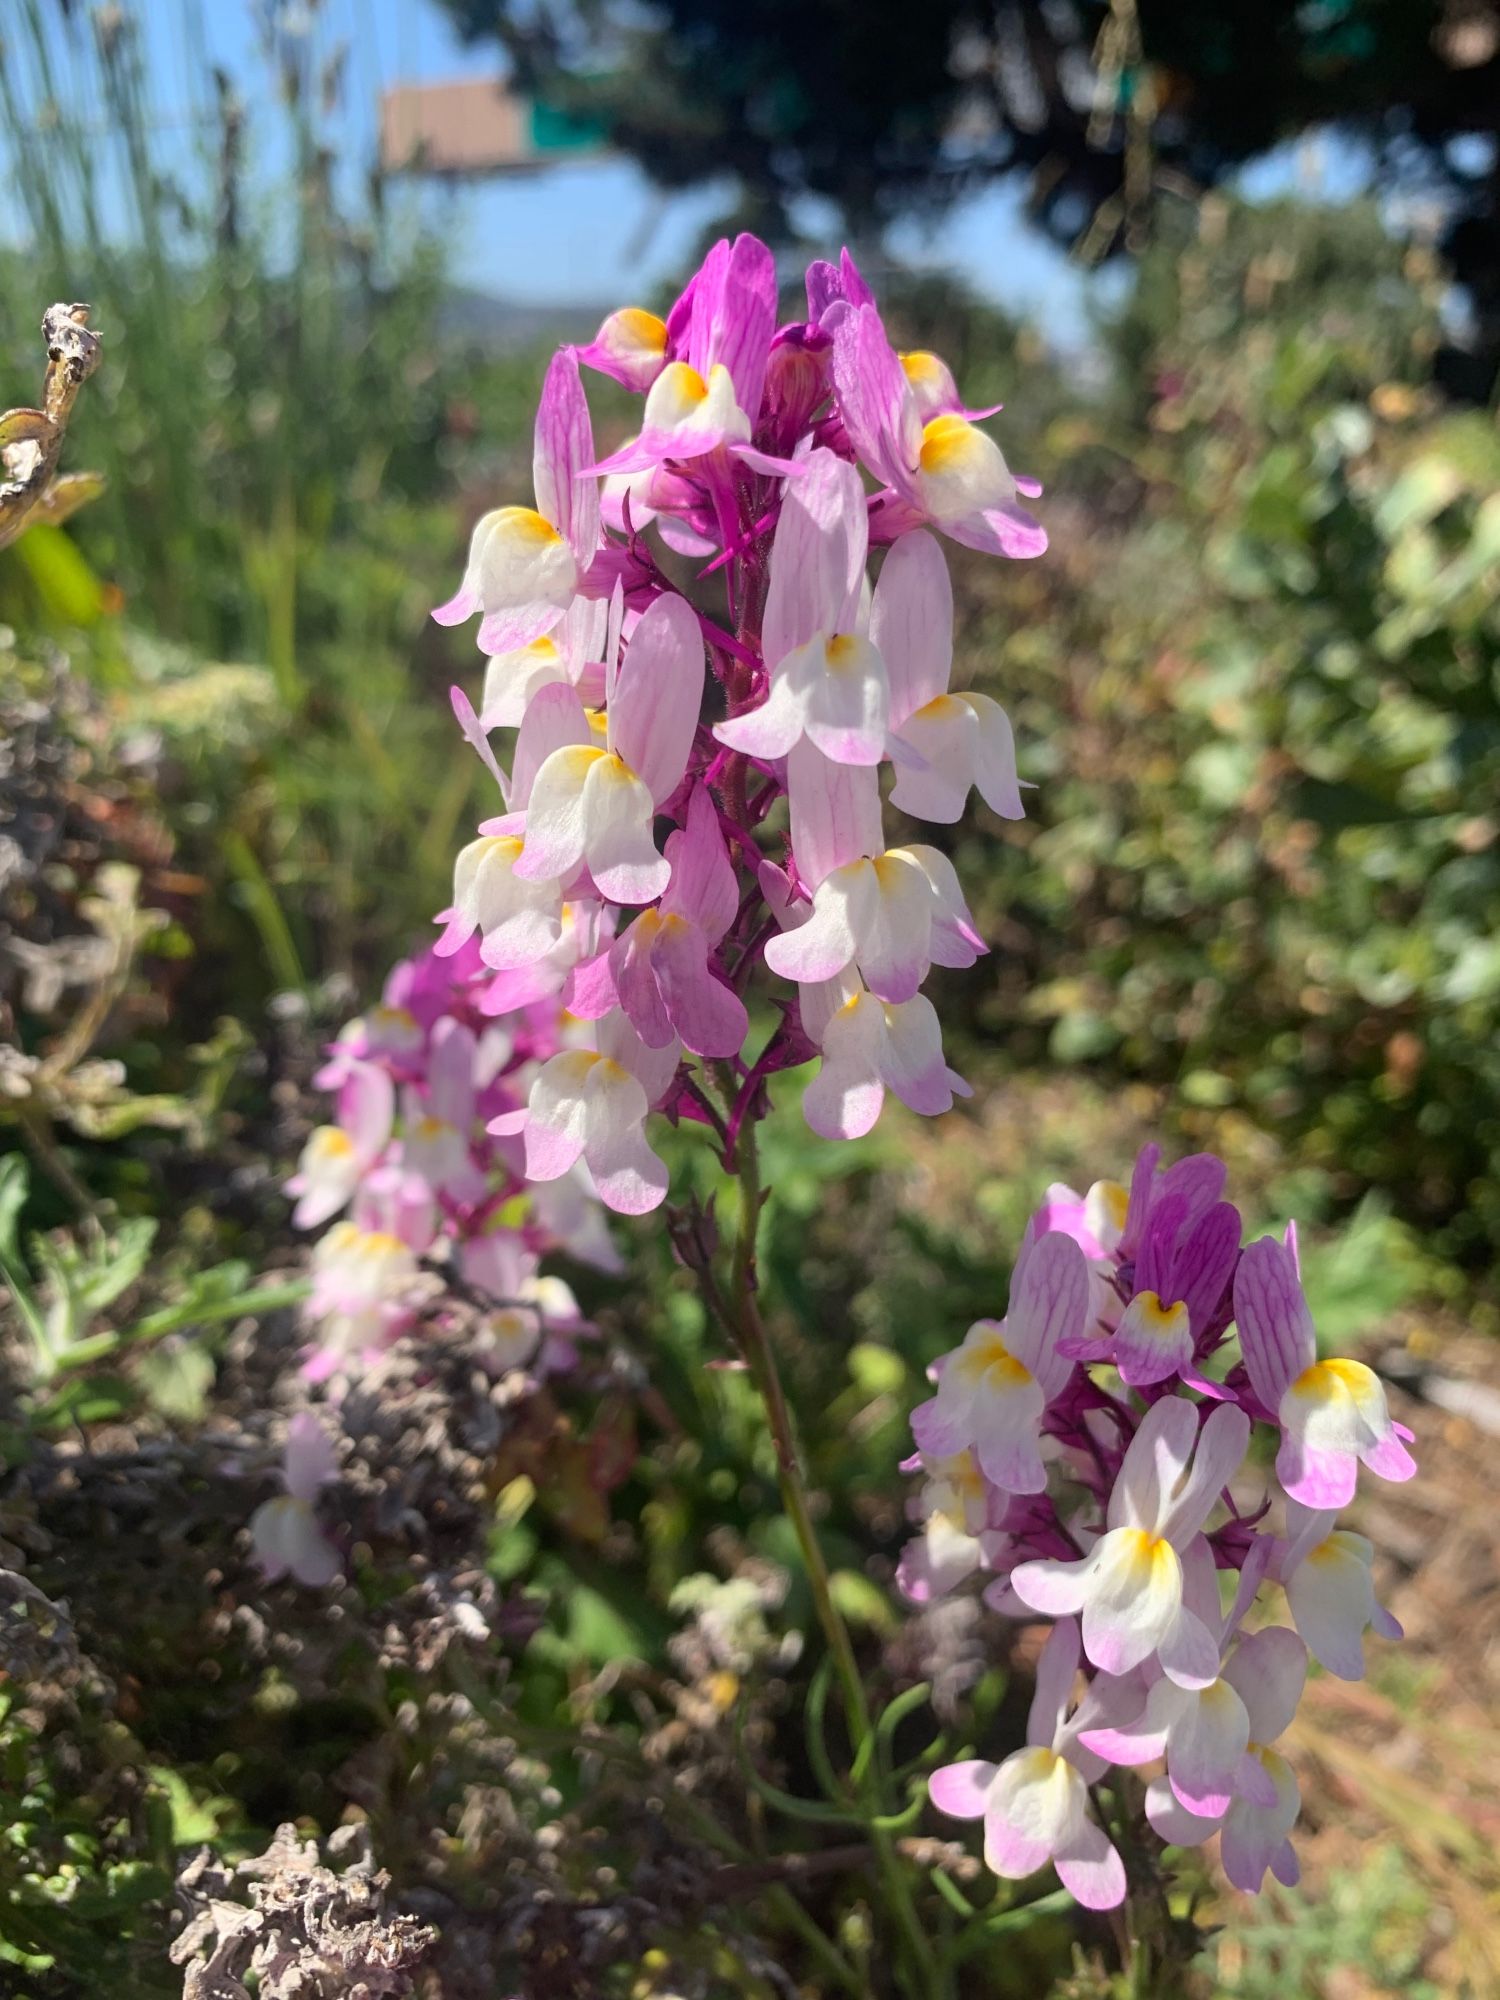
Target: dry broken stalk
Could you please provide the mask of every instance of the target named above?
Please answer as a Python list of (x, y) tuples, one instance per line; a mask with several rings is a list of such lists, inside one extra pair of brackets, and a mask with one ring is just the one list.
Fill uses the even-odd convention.
[(59, 303), (49, 307), (42, 322), (48, 357), (42, 409), (16, 408), (0, 414), (0, 548), (6, 547), (34, 522), (60, 523), (103, 490), (103, 476), (92, 471), (58, 476), (56, 472), (72, 409), (81, 386), (96, 369), (102, 356), (101, 338), (88, 328), (89, 305)]

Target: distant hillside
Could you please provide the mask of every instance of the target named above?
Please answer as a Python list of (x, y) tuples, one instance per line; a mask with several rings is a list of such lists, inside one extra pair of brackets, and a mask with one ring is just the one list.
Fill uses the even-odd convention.
[(440, 309), (439, 326), (443, 335), (499, 351), (530, 348), (548, 339), (585, 342), (592, 337), (610, 306), (527, 304), (507, 301), (476, 289), (455, 286), (448, 289)]

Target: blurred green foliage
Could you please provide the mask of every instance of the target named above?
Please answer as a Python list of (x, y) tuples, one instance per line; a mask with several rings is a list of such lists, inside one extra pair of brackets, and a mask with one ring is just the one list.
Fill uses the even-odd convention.
[(1199, 1142), (1238, 1125), (1280, 1141), (1315, 1211), (1381, 1188), (1441, 1255), (1480, 1265), (1500, 1241), (1500, 951), (1494, 938), (1500, 886), (1500, 439), (1489, 417), (1448, 412), (1422, 385), (1441, 310), (1441, 278), (1423, 252), (1392, 243), (1373, 211), (1208, 203), (1147, 256), (1133, 296), (1101, 329), (1110, 378), (1093, 408), (1081, 397), (1016, 446), (1018, 462), (1053, 475), (1052, 553), (1022, 574), (974, 575), (965, 664), (1011, 704), (1026, 774), (1041, 781), (1033, 820), (1017, 831), (978, 819), (957, 836), (956, 854), (1000, 953), (994, 980), (953, 982), (953, 1008), (971, 1007), (969, 1056), (992, 1072), (991, 1044), (1007, 1043), (1006, 1062), (1087, 1066), (1162, 1086), (1170, 1120)]
[(84, 1989), (70, 1982), (84, 1978), (125, 2000), (149, 2000), (181, 1989), (161, 1957), (161, 1908), (171, 1889), (175, 1855), (173, 1818), (165, 1796), (136, 1786), (130, 1759), (135, 1748), (125, 1730), (88, 1701), (71, 1731), (53, 1732), (45, 1718), (20, 1706), (11, 1690), (0, 1690), (0, 1988), (17, 2000), (52, 2000), (52, 1995)]
[(163, 76), (147, 71), (141, 26), (126, 9), (60, 11), (43, 0), (16, 0), (0, 61), (0, 135), (27, 248), (0, 252), (0, 371), (28, 393), (38, 370), (40, 308), (54, 298), (87, 298), (105, 351), (68, 442), (68, 463), (96, 465), (108, 478), (104, 496), (68, 532), (35, 528), (0, 559), (0, 615), (30, 633), (84, 634), (80, 653), (129, 726), (164, 726), (196, 700), (195, 770), (182, 774), (185, 857), (228, 893), (211, 901), (208, 948), (223, 950), (217, 1001), (256, 1007), (271, 991), (338, 968), (369, 983), (439, 901), (471, 782), (472, 760), (455, 740), (443, 695), (455, 657), (424, 616), (448, 588), (468, 520), (509, 474), (508, 453), (529, 441), (534, 357), (476, 357), (437, 332), (443, 289), (440, 253), (395, 193), (332, 156), (325, 129), (342, 80), (280, 7), (263, 9), (264, 74), (236, 82), (209, 67), (194, 46), (193, 6), (181, 6), (178, 35), (200, 125), (189, 143), (172, 134)]
[(1429, 1897), (1424, 1885), (1414, 1880), (1398, 1848), (1381, 1845), (1358, 1870), (1338, 1870), (1315, 1894), (1274, 1889), (1257, 1910), (1205, 1953), (1204, 1968), (1214, 1974), (1214, 2000), (1319, 2000), (1339, 1981), (1357, 1980), (1356, 1991), (1404, 1996), (1404, 2000), (1439, 2000), (1444, 1988), (1423, 1975)]

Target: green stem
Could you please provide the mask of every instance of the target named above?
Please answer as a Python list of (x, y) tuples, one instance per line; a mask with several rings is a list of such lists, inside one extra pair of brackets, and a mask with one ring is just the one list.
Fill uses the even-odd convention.
[(929, 1941), (923, 1933), (905, 1872), (889, 1834), (872, 1822), (881, 1809), (878, 1763), (870, 1753), (872, 1722), (863, 1682), (848, 1628), (835, 1603), (828, 1566), (814, 1528), (796, 1435), (770, 1338), (759, 1310), (755, 1243), (762, 1199), (754, 1122), (748, 1120), (738, 1136), (736, 1161), (741, 1210), (730, 1275), (727, 1316), (763, 1400), (775, 1450), (782, 1503), (793, 1528), (818, 1617), (844, 1695), (852, 1752), (865, 1777), (859, 1789), (866, 1794), (872, 1819), (870, 1833), (884, 1888), (901, 1934), (911, 1993), (919, 2000), (929, 2000), (939, 1989), (939, 1974)]
[(860, 1750), (870, 1735), (871, 1723), (862, 1680), (848, 1629), (834, 1602), (830, 1574), (812, 1522), (792, 1420), (769, 1337), (759, 1311), (755, 1267), (755, 1242), (761, 1197), (754, 1127), (747, 1126), (738, 1139), (738, 1177), (741, 1199), (741, 1216), (731, 1275), (730, 1307), (750, 1368), (765, 1405), (777, 1459), (778, 1477), (783, 1504), (794, 1530), (820, 1622), (843, 1690), (855, 1749)]

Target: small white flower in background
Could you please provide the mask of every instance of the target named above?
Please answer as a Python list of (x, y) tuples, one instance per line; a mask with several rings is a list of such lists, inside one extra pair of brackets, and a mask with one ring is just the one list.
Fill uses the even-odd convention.
[(320, 1486), (337, 1473), (334, 1447), (316, 1417), (307, 1411), (292, 1418), (286, 1438), (281, 1476), (287, 1492), (260, 1505), (249, 1522), (255, 1556), (268, 1583), (289, 1574), (294, 1580), (314, 1588), (331, 1584), (342, 1570), (341, 1558), (316, 1518), (314, 1503)]

